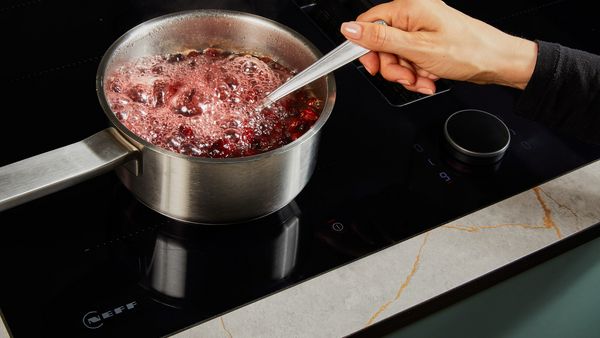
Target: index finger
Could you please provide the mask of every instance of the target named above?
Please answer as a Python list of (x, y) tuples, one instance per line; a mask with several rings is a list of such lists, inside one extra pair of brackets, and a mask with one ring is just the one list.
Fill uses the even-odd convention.
[(379, 20), (383, 20), (389, 25), (393, 25), (392, 21), (394, 10), (392, 7), (394, 2), (389, 2), (383, 4), (377, 5), (371, 8), (357, 17), (356, 21), (373, 22)]

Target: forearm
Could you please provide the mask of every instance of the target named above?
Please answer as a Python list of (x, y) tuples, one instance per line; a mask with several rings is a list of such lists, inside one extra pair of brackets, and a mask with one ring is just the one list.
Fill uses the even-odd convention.
[(527, 85), (534, 71), (537, 59), (538, 47), (535, 42), (517, 37), (505, 35), (505, 43), (499, 45), (498, 56), (495, 67), (494, 72), (495, 77), (490, 82), (497, 84), (508, 86), (519, 89), (524, 89)]

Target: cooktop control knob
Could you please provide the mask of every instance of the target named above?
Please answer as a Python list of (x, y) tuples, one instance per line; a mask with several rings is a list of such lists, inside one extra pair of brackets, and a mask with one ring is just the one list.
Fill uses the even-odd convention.
[(497, 117), (485, 111), (473, 109), (464, 109), (456, 112), (449, 116), (445, 122), (444, 127), (445, 143), (452, 157), (464, 163), (474, 165), (485, 165), (497, 163), (502, 158), (510, 143), (510, 133), (508, 127)]

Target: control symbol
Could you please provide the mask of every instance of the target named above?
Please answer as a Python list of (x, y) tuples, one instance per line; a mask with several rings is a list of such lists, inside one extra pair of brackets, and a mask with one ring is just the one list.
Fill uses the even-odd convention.
[(331, 227), (334, 231), (339, 232), (343, 231), (344, 229), (344, 225), (340, 222), (336, 222), (332, 224), (331, 223)]

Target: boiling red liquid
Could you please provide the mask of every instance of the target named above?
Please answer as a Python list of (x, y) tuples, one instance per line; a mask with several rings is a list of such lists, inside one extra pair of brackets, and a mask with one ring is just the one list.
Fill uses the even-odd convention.
[(217, 49), (207, 49), (201, 52), (193, 51), (188, 53), (142, 58), (133, 63), (125, 65), (105, 78), (105, 93), (110, 106), (117, 117), (129, 130), (151, 143), (169, 150), (192, 156), (221, 158), (253, 155), (274, 149), (293, 141), (305, 133), (317, 120), (322, 102), (307, 91), (301, 90), (260, 111), (256, 109), (263, 98), (292, 76), (293, 72), (268, 58), (228, 53)]

